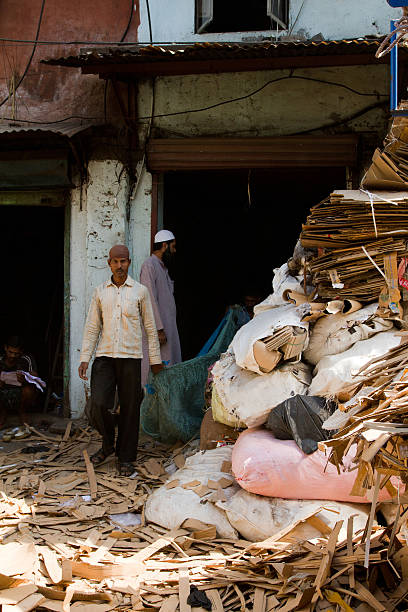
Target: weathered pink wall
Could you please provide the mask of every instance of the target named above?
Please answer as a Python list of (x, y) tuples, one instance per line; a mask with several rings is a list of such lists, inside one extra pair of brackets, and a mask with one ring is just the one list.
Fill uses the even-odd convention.
[[(57, 45), (37, 45), (30, 69), (15, 95), (16, 110), (15, 115), (17, 119), (44, 121), (55, 121), (70, 115), (103, 118), (103, 98), (104, 82), (94, 75), (82, 75), (80, 69), (49, 66), (39, 63), (41, 59), (71, 55), (75, 55), (88, 45), (67, 45), (62, 43)], [(115, 42), (120, 41), (126, 29), (132, 7), (133, 17), (125, 41), (134, 43), (137, 39), (137, 28), (139, 23), (138, 0), (56, 0), (46, 0), (39, 36), (39, 40), (66, 41)], [(34, 40), (41, 10), (42, 0), (3, 0), (0, 4), (0, 38)], [(18, 80), (23, 73), (33, 48), (33, 44), (26, 44), (0, 41), (0, 104), (8, 94), (8, 83), (14, 71)], [(0, 107), (0, 117), (13, 117), (13, 106), (11, 99)]]

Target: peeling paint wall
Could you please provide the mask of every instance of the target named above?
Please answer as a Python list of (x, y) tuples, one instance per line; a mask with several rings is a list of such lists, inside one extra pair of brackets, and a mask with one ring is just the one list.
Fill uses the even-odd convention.
[(127, 174), (122, 164), (116, 160), (91, 160), (89, 164), (89, 183), (83, 186), (82, 210), (80, 210), (80, 190), (77, 186), (71, 193), (71, 268), (70, 359), (70, 405), (73, 419), (82, 415), (86, 401), (86, 388), (90, 385), (79, 379), (78, 370), (84, 323), (94, 288), (109, 278), (110, 272), (107, 262), (109, 250), (114, 244), (123, 243), (128, 245), (132, 261), (130, 275), (138, 281), (141, 265), (150, 252), (151, 185), (151, 174), (140, 168), (136, 169), (140, 177), (133, 194), (129, 194), (129, 183)]
[[(391, 19), (401, 18), (401, 9), (393, 9), (383, 0), (289, 0), (289, 30), (281, 31), (207, 33), (195, 34), (195, 0), (172, 0), (168, 3), (161, 0), (149, 0), (152, 28), (153, 42), (157, 42), (252, 41), (270, 37), (290, 35), (308, 39), (321, 33), (326, 40), (334, 40), (372, 35), (380, 35), (388, 33)], [(140, 24), (137, 38), (141, 42), (149, 42), (149, 29), (145, 2), (140, 2)]]
[[(45, 0), (41, 19), (42, 0), (3, 0), (1, 4), (0, 38), (9, 39), (0, 45), (0, 100), (5, 102), (2, 106), (2, 117), (49, 122), (74, 115), (104, 121), (104, 82), (94, 75), (82, 75), (80, 70), (44, 65), (39, 62), (43, 59), (52, 58), (78, 53), (89, 40), (92, 47), (97, 43), (120, 41), (123, 37), (128, 42), (137, 41), (138, 13), (138, 0), (96, 0), (92, 3), (76, 0), (65, 2), (58, 0)], [(38, 39), (50, 43), (37, 45), (28, 71), (13, 97), (7, 100), (8, 89), (12, 82), (18, 83), (25, 70), (34, 47), (33, 43), (39, 25)], [(112, 94), (108, 92), (109, 106), (113, 106), (119, 117), (119, 110)], [(17, 40), (28, 41), (23, 43)]]
[(84, 384), (78, 377), (79, 355), (81, 347), (84, 322), (94, 288), (109, 277), (110, 271), (107, 263), (108, 253), (112, 245), (125, 242), (126, 232), (126, 207), (128, 192), (128, 179), (122, 165), (116, 160), (91, 160), (89, 164), (89, 182), (83, 189), (82, 212), (80, 208), (79, 188), (72, 190), (71, 207), (71, 315), (70, 336), (71, 340), (70, 353), (70, 398), (72, 417), (78, 417), (82, 413), (86, 400)]
[(144, 167), (138, 169), (138, 177), (140, 172), (140, 178), (130, 203), (130, 216), (128, 230), (128, 238), (127, 243), (129, 247), (132, 261), (131, 268), (131, 274), (134, 279), (139, 280), (141, 266), (143, 262), (150, 254), (151, 220), (151, 208), (152, 176)]

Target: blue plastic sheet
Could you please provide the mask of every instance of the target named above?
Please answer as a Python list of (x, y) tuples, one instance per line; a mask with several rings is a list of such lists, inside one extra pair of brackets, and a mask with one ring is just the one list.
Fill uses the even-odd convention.
[[(179, 440), (186, 442), (199, 432), (203, 415), (205, 387), (208, 374), (208, 368), (217, 361), (221, 353), (226, 351), (238, 329), (250, 319), (243, 306), (235, 306), (230, 308), (227, 314), (198, 356), (195, 358), (166, 368), (156, 375), (149, 374), (146, 394), (141, 405), (141, 422), (142, 428), (145, 433), (162, 442), (171, 444)], [(202, 354), (207, 345), (211, 346), (206, 354)]]

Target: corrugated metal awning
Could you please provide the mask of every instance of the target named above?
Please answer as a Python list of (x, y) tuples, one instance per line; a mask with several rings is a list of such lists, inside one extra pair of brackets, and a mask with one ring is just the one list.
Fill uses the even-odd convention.
[[(383, 38), (358, 38), (360, 39), (289, 41), (272, 40), (253, 43), (213, 42), (202, 42), (191, 44), (182, 44), (172, 43), (147, 45), (139, 44), (83, 49), (79, 55), (41, 60), (45, 64), (72, 67), (80, 67), (83, 73), (99, 74), (107, 79), (111, 74), (120, 75), (122, 79), (145, 75), (167, 75), (224, 72), (299, 67), (311, 67), (341, 65), (375, 64), (387, 62), (388, 58), (376, 59), (375, 54)], [(406, 47), (401, 46), (400, 60), (404, 60), (408, 55)]]
[(311, 135), (267, 138), (224, 138), (150, 139), (147, 148), (147, 162), (150, 170), (158, 172), (192, 170), (303, 167), (334, 167), (357, 166), (358, 137), (355, 133), (346, 135), (324, 136)]
[(70, 138), (79, 133), (99, 124), (100, 126), (100, 121), (96, 120), (71, 119), (58, 122), (40, 123), (15, 120), (13, 121), (0, 121), (0, 135), (3, 134), (39, 132), (46, 132), (61, 135)]

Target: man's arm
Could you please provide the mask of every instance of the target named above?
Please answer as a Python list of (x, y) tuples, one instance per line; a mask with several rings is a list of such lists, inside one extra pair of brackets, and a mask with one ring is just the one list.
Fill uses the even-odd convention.
[(161, 358), (159, 341), (153, 313), (153, 311), (148, 289), (146, 287), (142, 287), (143, 291), (142, 296), (140, 301), (142, 321), (147, 335), (149, 354), (149, 359), (153, 372), (156, 373), (163, 367)]
[(80, 378), (84, 380), (88, 380), (86, 374), (89, 362), (97, 344), (102, 327), (102, 318), (99, 298), (97, 294), (97, 290), (95, 290), (93, 294), (86, 321), (83, 334), (83, 340), (80, 358), (80, 365), (78, 371)]

